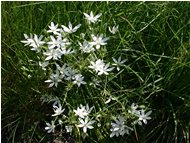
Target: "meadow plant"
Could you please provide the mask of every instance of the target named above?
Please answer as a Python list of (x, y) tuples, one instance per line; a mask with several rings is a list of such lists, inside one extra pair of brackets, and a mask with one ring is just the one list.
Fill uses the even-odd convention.
[[(44, 35), (30, 34), (24, 34), (25, 39), (21, 41), (26, 46), (36, 53), (39, 60), (38, 65), (44, 72), (46, 79), (44, 82), (50, 89), (55, 91), (58, 87), (62, 87), (65, 91), (87, 88), (90, 86), (94, 87), (89, 90), (97, 91), (101, 90), (105, 83), (108, 87), (113, 79), (118, 77), (127, 67), (127, 59), (122, 57), (122, 51), (114, 51), (121, 56), (115, 57), (109, 56), (109, 48), (113, 35), (117, 36), (119, 29), (118, 25), (106, 27), (110, 33), (99, 33), (100, 24), (102, 13), (95, 15), (91, 10), (90, 14), (84, 13), (84, 24), (77, 23), (77, 24), (68, 21), (68, 26), (63, 25), (53, 22), (50, 23)], [(134, 126), (142, 126), (150, 120), (152, 111), (147, 107), (143, 106), (143, 108), (136, 103), (121, 102), (117, 94), (108, 94), (104, 88), (104, 94), (96, 96), (101, 98), (103, 102), (101, 103), (96, 102), (96, 98), (91, 98), (91, 103), (87, 98), (84, 102), (77, 106), (75, 104), (71, 105), (75, 99), (74, 97), (68, 100), (66, 95), (63, 97), (59, 97), (54, 100), (48, 101), (53, 102), (53, 109), (54, 113), (52, 114), (50, 123), (46, 122), (46, 127), (44, 127), (47, 133), (61, 133), (64, 129), (68, 133), (84, 137), (87, 137), (89, 132), (93, 131), (94, 127), (97, 130), (101, 130), (100, 126), (103, 126), (111, 138), (115, 136), (122, 136), (134, 131)], [(79, 30), (82, 26), (85, 31)], [(105, 121), (108, 126), (102, 125)], [(98, 108), (101, 104), (102, 108)], [(112, 110), (118, 112), (113, 113)], [(84, 107), (83, 104), (87, 104)]]

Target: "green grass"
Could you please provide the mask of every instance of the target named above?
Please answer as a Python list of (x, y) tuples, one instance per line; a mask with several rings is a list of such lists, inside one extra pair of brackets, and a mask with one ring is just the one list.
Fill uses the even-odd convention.
[[(48, 115), (52, 113), (51, 104), (42, 104), (40, 100), (41, 96), (45, 94), (51, 94), (60, 98), (63, 98), (65, 94), (68, 94), (67, 101), (71, 101), (70, 105), (77, 105), (82, 102), (94, 101), (98, 109), (103, 109), (102, 101), (99, 95), (111, 94), (118, 97), (122, 105), (127, 104), (126, 100), (130, 103), (134, 102), (146, 105), (153, 111), (152, 118), (147, 125), (142, 128), (136, 128), (136, 131), (122, 137), (110, 139), (107, 131), (102, 126), (102, 132), (91, 132), (89, 139), (83, 142), (103, 142), (156, 143), (179, 143), (188, 143), (189, 139), (190, 121), (190, 59), (190, 4), (187, 2), (1, 2), (1, 33), (2, 37), (1, 41), (2, 75), (2, 94), (1, 98), (2, 104), (2, 130), (2, 143), (25, 141), (33, 143), (46, 142), (52, 140), (52, 136), (46, 133), (44, 129), (46, 121), (50, 120)], [(23, 33), (34, 33), (40, 35), (47, 29), (51, 21), (61, 24), (67, 25), (70, 20), (75, 24), (85, 24), (83, 18), (83, 12), (89, 13), (91, 11), (103, 14), (100, 21), (101, 28), (99, 29), (100, 33), (106, 31), (104, 34), (109, 36), (109, 31), (105, 27), (116, 24), (119, 24), (119, 34), (107, 46), (109, 50), (106, 57), (119, 56), (118, 52), (123, 51), (122, 56), (128, 59), (125, 67), (125, 71), (117, 77), (114, 77), (101, 88), (97, 91), (87, 88), (72, 90), (68, 92), (63, 91), (62, 86), (55, 90), (49, 90), (44, 83), (45, 77), (42, 71), (39, 70), (35, 64), (38, 60), (36, 54), (25, 47), (20, 41), (23, 40)], [(69, 137), (77, 140), (79, 136), (70, 136), (65, 133), (65, 139), (69, 140)], [(28, 73), (32, 76), (32, 80), (27, 77)], [(22, 70), (24, 65), (28, 70)], [(106, 109), (111, 110), (112, 106)], [(85, 26), (81, 28), (85, 31)], [(104, 120), (111, 121), (108, 118)]]

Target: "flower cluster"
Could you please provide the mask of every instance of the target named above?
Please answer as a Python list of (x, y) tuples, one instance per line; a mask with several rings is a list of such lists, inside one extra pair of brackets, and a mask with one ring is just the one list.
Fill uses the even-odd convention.
[(126, 125), (127, 121), (124, 117), (119, 115), (118, 118), (119, 119), (114, 119), (115, 123), (113, 122), (111, 123), (112, 127), (110, 130), (111, 132), (110, 137), (122, 135), (123, 136), (125, 134), (129, 134), (130, 129), (132, 132), (133, 130), (133, 128), (131, 127), (129, 127), (132, 126), (133, 126), (138, 123), (140, 125), (142, 125), (142, 121), (145, 124), (147, 124), (147, 120), (149, 120), (152, 118), (148, 116), (152, 113), (152, 111), (148, 111), (145, 115), (145, 113), (144, 109), (142, 109), (138, 110), (136, 109), (140, 107), (134, 103), (132, 103), (132, 104), (128, 110), (129, 115), (126, 117), (131, 119), (129, 120), (131, 121), (135, 121), (128, 124), (130, 125), (131, 126)]
[[(45, 80), (45, 83), (49, 83), (49, 87), (58, 86), (58, 83), (60, 83), (64, 80), (69, 81), (73, 81), (71, 82), (79, 87), (84, 84), (86, 84), (85, 78), (82, 74), (78, 64), (77, 63), (84, 63), (84, 61), (78, 61), (75, 57), (79, 56), (80, 52), (89, 54), (89, 58), (87, 59), (89, 62), (88, 64), (83, 66), (82, 68), (88, 67), (88, 72), (90, 69), (94, 69), (98, 75), (104, 75), (102, 74), (108, 75), (116, 66), (118, 70), (120, 65), (121, 66), (126, 60), (121, 61), (121, 56), (118, 61), (113, 57), (114, 62), (112, 65), (114, 67), (110, 67), (111, 65), (110, 63), (105, 64), (103, 59), (96, 58), (94, 59), (94, 54), (99, 55), (95, 52), (103, 46), (107, 45), (108, 37), (104, 37), (103, 34), (91, 34), (91, 36), (86, 39), (83, 38), (82, 40), (83, 42), (80, 41), (81, 39), (72, 39), (70, 35), (76, 32), (81, 28), (81, 24), (74, 26), (69, 21), (68, 27), (64, 25), (59, 26), (52, 21), (47, 32), (48, 36), (44, 38), (44, 36), (40, 34), (39, 38), (36, 34), (29, 34), (31, 35), (24, 34), (25, 40), (20, 41), (25, 44), (24, 46), (33, 47), (30, 49), (38, 53), (42, 53), (40, 58), (39, 65), (44, 71), (52, 71), (49, 73), (49, 79)], [(99, 14), (95, 16), (91, 10), (90, 15), (83, 13), (88, 23), (97, 23), (102, 14)], [(116, 32), (118, 27), (115, 27), (111, 30), (112, 34)], [(52, 65), (56, 66), (56, 70), (53, 70)], [(79, 35), (83, 35), (84, 38), (85, 36), (84, 32)], [(91, 61), (92, 57), (95, 61), (96, 62)]]
[[(30, 47), (32, 51), (35, 51), (39, 57), (37, 63), (40, 69), (49, 77), (44, 81), (48, 86), (50, 88), (55, 88), (55, 89), (63, 83), (63, 91), (69, 87), (74, 88), (74, 90), (86, 87), (93, 86), (96, 91), (102, 85), (107, 86), (109, 77), (116, 77), (125, 70), (125, 68), (127, 60), (122, 58), (124, 54), (120, 53), (118, 57), (111, 57), (111, 60), (106, 56), (108, 49), (106, 48), (112, 36), (109, 37), (104, 34), (98, 32), (96, 24), (100, 21), (101, 13), (96, 15), (91, 10), (90, 14), (83, 13), (89, 29), (85, 29), (85, 25), (79, 24), (73, 24), (69, 22), (65, 25), (61, 25), (51, 22), (48, 29), (45, 34), (47, 36), (41, 35), (39, 36), (35, 34), (24, 34), (25, 40), (20, 41), (26, 46)], [(54, 113), (51, 115), (53, 119), (50, 123), (46, 123), (45, 129), (49, 133), (54, 133), (57, 126), (61, 126), (61, 130), (63, 127), (69, 134), (74, 129), (82, 128), (83, 133), (86, 135), (90, 129), (93, 129), (97, 122), (97, 126), (101, 125), (101, 120), (97, 119), (96, 115), (104, 116), (103, 115), (91, 113), (95, 106), (90, 107), (87, 103), (84, 107), (81, 103), (77, 108), (73, 108), (77, 104), (74, 105), (62, 103), (58, 100), (54, 101), (53, 108)], [(145, 108), (141, 108), (133, 103), (125, 116), (120, 115), (114, 118), (114, 122), (111, 123), (111, 132), (110, 137), (118, 136), (120, 135), (129, 134), (129, 131), (133, 131), (132, 126), (138, 124), (138, 125), (147, 124), (147, 120), (151, 119), (150, 115), (152, 111), (145, 112)], [(113, 95), (109, 94), (109, 98), (107, 99), (108, 96), (103, 97), (104, 105), (108, 107), (108, 103), (117, 102), (117, 98)], [(108, 28), (111, 34), (117, 34), (119, 26), (116, 25)], [(62, 108), (62, 104), (69, 107)], [(99, 113), (98, 109), (94, 110)], [(85, 30), (85, 33), (80, 31)]]
[(79, 116), (79, 119), (78, 117), (80, 124), (76, 126), (79, 126), (77, 127), (83, 128), (83, 132), (86, 133), (88, 128), (91, 129), (95, 128), (91, 125), (96, 121), (92, 120), (93, 121), (89, 120), (89, 115), (91, 112), (93, 108), (94, 107), (89, 108), (88, 103), (86, 106), (80, 105), (81, 106), (76, 109), (78, 110), (74, 110), (76, 116)]
[[(51, 125), (50, 123), (46, 123), (47, 127), (46, 125), (45, 130), (47, 130), (48, 133), (54, 133), (55, 131), (56, 126), (57, 126), (65, 124), (65, 128), (67, 132), (72, 132), (72, 128), (75, 126), (63, 121), (68, 117), (63, 114), (63, 113), (65, 110), (60, 103), (60, 101), (55, 101), (53, 105), (54, 114), (51, 116), (55, 117), (54, 120), (51, 121)], [(88, 103), (86, 106), (80, 105), (77, 109), (72, 111), (74, 114), (75, 112), (75, 116), (78, 117), (79, 123), (77, 126), (77, 127), (82, 128), (84, 133), (87, 133), (87, 129), (91, 129), (95, 128), (92, 126), (95, 122), (94, 120), (90, 120), (89, 117), (90, 114), (93, 108), (94, 107), (89, 108)], [(56, 121), (58, 121), (58, 124), (56, 125)], [(68, 124), (70, 125), (67, 125)]]

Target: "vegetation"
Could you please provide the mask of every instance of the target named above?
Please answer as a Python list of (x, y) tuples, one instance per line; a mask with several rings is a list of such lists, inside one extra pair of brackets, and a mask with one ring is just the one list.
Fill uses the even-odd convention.
[[(1, 109), (2, 143), (17, 142), (42, 143), (59, 141), (72, 143), (79, 142), (92, 142), (105, 143), (103, 142), (156, 143), (164, 142), (169, 143), (185, 143), (189, 141), (190, 121), (190, 49), (190, 4), (187, 2), (44, 2), (31, 2), (2, 2), (1, 5), (2, 24), (1, 29), (1, 54), (2, 62), (1, 61), (2, 84)], [(50, 73), (56, 68), (53, 61), (50, 67), (46, 72), (40, 68), (38, 64), (39, 60), (43, 59), (43, 56), (32, 51), (21, 42), (24, 38), (23, 33), (29, 34), (31, 33), (48, 37), (47, 31), (51, 22), (68, 26), (69, 21), (75, 26), (80, 23), (82, 25), (75, 34), (70, 37), (74, 42), (73, 46), (77, 45), (77, 40), (82, 40), (80, 36), (80, 32), (86, 33), (89, 40), (90, 34), (88, 24), (85, 20), (84, 12), (88, 14), (92, 11), (95, 15), (101, 13), (100, 21), (93, 25), (95, 34), (102, 34), (106, 37), (110, 37), (105, 46), (95, 53), (98, 59), (104, 60), (111, 65), (113, 62), (112, 57), (117, 59), (120, 57), (127, 60), (121, 67), (119, 71), (115, 68), (109, 72), (109, 75), (98, 75), (93, 69), (89, 69), (90, 63), (87, 59), (88, 55), (86, 54), (62, 58), (59, 62), (63, 64), (68, 61), (75, 67), (80, 68), (86, 84), (80, 86), (74, 85), (70, 82), (59, 83), (57, 87), (54, 86), (50, 88), (48, 83), (43, 82), (48, 80)], [(152, 111), (147, 124), (130, 126), (133, 130), (122, 136), (110, 138), (112, 124), (117, 119), (118, 115), (123, 115), (129, 123), (133, 121), (133, 116), (128, 113), (132, 103), (147, 111)], [(92, 108), (91, 117), (95, 122), (93, 125), (95, 129), (88, 129), (87, 134), (83, 133), (83, 129), (77, 126), (78, 121), (73, 110), (77, 109), (81, 103), (84, 107), (87, 103)], [(64, 124), (53, 133), (48, 133), (45, 129), (47, 122), (51, 123), (53, 111), (52, 104), (58, 98), (65, 110), (66, 120), (63, 119)], [(91, 77), (94, 77), (101, 81), (100, 86), (95, 88), (90, 85)], [(65, 125), (67, 123), (75, 125), (72, 133), (67, 133)], [(119, 24), (118, 32), (114, 34), (110, 33), (108, 27), (112, 27)], [(115, 99), (106, 104), (105, 103), (110, 96)], [(80, 60), (82, 64), (74, 63), (75, 59)], [(99, 119), (102, 126), (95, 124)]]

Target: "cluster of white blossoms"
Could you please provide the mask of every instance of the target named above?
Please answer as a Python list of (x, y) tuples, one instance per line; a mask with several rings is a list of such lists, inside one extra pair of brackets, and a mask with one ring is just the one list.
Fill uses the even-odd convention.
[[(90, 120), (89, 116), (91, 112), (94, 107), (89, 108), (88, 104), (85, 106), (81, 105), (75, 110), (73, 110), (73, 112), (78, 119), (78, 123), (77, 127), (82, 128), (84, 133), (87, 133), (87, 129), (92, 129), (94, 128), (93, 125), (95, 122), (94, 120)], [(54, 133), (55, 131), (56, 126), (62, 125), (63, 125), (63, 120), (67, 119), (66, 118), (66, 117), (63, 113), (65, 110), (60, 103), (60, 101), (55, 101), (53, 105), (54, 114), (51, 116), (55, 117), (54, 120), (51, 121), (51, 125), (50, 123), (46, 123), (47, 127), (46, 125), (45, 130), (47, 130), (48, 133)], [(65, 125), (65, 128), (67, 132), (72, 132), (72, 127), (73, 129), (74, 125)], [(56, 124), (55, 125), (56, 121), (58, 121), (57, 125)], [(60, 117), (61, 115), (61, 119)]]
[[(121, 53), (117, 54), (120, 57), (112, 57), (111, 60), (105, 60), (108, 58), (105, 56), (108, 49), (105, 47), (109, 44), (110, 38), (105, 36), (105, 34), (94, 32), (100, 30), (94, 30), (93, 26), (100, 21), (101, 13), (96, 15), (95, 16), (91, 10), (90, 14), (83, 13), (87, 22), (88, 26), (83, 27), (86, 33), (82, 33), (80, 28), (84, 25), (78, 24), (72, 24), (71, 22), (67, 22), (68, 26), (62, 25), (57, 24), (53, 22), (50, 23), (49, 28), (46, 32), (46, 36), (33, 34), (24, 34), (25, 40), (20, 41), (25, 44), (23, 45), (29, 47), (38, 54), (38, 66), (44, 71), (45, 75), (49, 75), (45, 81), (49, 88), (57, 88), (58, 84), (62, 83), (79, 87), (91, 85), (96, 89), (101, 86), (102, 83), (108, 83), (101, 80), (105, 78), (97, 78), (99, 77), (106, 76), (106, 80), (109, 75), (112, 75), (111, 72), (117, 72), (117, 75), (115, 77), (121, 73), (125, 69), (120, 69), (125, 66), (127, 59), (122, 59)], [(96, 118), (91, 112), (94, 106), (90, 108), (88, 104), (85, 106), (81, 105), (72, 111), (65, 111), (69, 114), (66, 116), (64, 112), (65, 110), (61, 105), (60, 101), (54, 101), (53, 108), (54, 114), (52, 114), (52, 118), (54, 118), (51, 123), (47, 123), (45, 129), (48, 133), (55, 132), (55, 128), (60, 125), (62, 127), (68, 132), (71, 133), (74, 127), (81, 128), (84, 134), (87, 134), (87, 129), (93, 129), (96, 123), (100, 125), (97, 120), (95, 121)], [(133, 103), (128, 111), (129, 114), (133, 117), (132, 120), (128, 121), (128, 117), (125, 117), (120, 115), (116, 118), (114, 118), (114, 122), (111, 123), (111, 132), (110, 137), (122, 135), (129, 134), (129, 131), (133, 131), (132, 127), (127, 126), (128, 122), (133, 121), (133, 125), (137, 124), (142, 126), (142, 123), (147, 124), (147, 120), (151, 119), (149, 116), (152, 111), (145, 113), (144, 109), (136, 110), (140, 108)], [(117, 34), (119, 26), (115, 25), (114, 27), (107, 27), (111, 34)], [(104, 102), (105, 106), (109, 103), (116, 100), (116, 98), (110, 95), (109, 99)], [(76, 121), (71, 121), (73, 119), (73, 115)], [(72, 115), (72, 119), (69, 119), (71, 114)], [(85, 29), (87, 27), (90, 29)]]
[[(131, 124), (132, 126), (138, 123), (140, 125), (142, 125), (142, 121), (145, 124), (147, 124), (147, 120), (149, 120), (152, 118), (148, 116), (152, 113), (152, 111), (148, 111), (146, 114), (144, 109), (136, 110), (140, 107), (137, 105), (134, 104), (136, 103), (132, 103), (132, 104), (129, 109), (128, 112), (128, 113), (132, 115), (128, 117), (132, 117), (133, 118), (129, 120), (131, 121), (134, 120)], [(132, 131), (133, 131), (132, 127), (127, 126), (126, 124), (127, 120), (122, 116), (119, 115), (118, 120), (116, 119), (114, 119), (115, 123), (113, 122), (111, 123), (112, 127), (110, 130), (111, 132), (110, 137), (122, 135), (123, 136), (125, 134), (129, 134), (130, 129)]]
[[(66, 116), (62, 113), (66, 110), (64, 109), (62, 109), (62, 104), (61, 106), (60, 101), (55, 101), (53, 105), (54, 114), (51, 116), (55, 117), (55, 120), (52, 120), (50, 125), (50, 123), (46, 123), (47, 126), (45, 127), (45, 131), (46, 129), (48, 133), (52, 133), (50, 132), (54, 133), (55, 131), (55, 127), (62, 124), (62, 119), (65, 119)], [(57, 119), (59, 124), (55, 125), (55, 123)], [(61, 116), (62, 114), (61, 118), (60, 118), (60, 114)], [(59, 118), (58, 120), (59, 117), (60, 119)]]
[(78, 118), (79, 120), (79, 125), (77, 125), (78, 127), (83, 128), (83, 132), (86, 133), (87, 131), (87, 129), (91, 129), (95, 128), (91, 125), (94, 124), (95, 121), (93, 120), (89, 120), (89, 115), (91, 112), (93, 108), (92, 106), (90, 109), (88, 103), (86, 106), (80, 105), (81, 106), (76, 109), (78, 110), (72, 110), (76, 113), (74, 114), (80, 118)]
[[(73, 61), (71, 63), (64, 59), (70, 59), (77, 56), (80, 52), (85, 53), (89, 53), (89, 58), (92, 52), (93, 53), (100, 49), (103, 46), (107, 45), (108, 37), (104, 37), (103, 34), (91, 34), (88, 40), (84, 38), (82, 43), (79, 38), (79, 40), (73, 40), (70, 35), (78, 31), (82, 25), (80, 24), (73, 26), (71, 22), (68, 23), (68, 27), (64, 25), (59, 26), (53, 22), (51, 22), (47, 31), (47, 38), (42, 35), (38, 36), (35, 34), (29, 34), (31, 35), (24, 34), (25, 40), (20, 41), (26, 45), (23, 46), (28, 46), (32, 48), (30, 49), (37, 52), (35, 53), (42, 53), (40, 58), (39, 65), (42, 69), (42, 70), (47, 71), (47, 69), (50, 69), (48, 73), (49, 77), (45, 82), (49, 84), (49, 87), (58, 86), (58, 83), (60, 83), (64, 80), (69, 81), (73, 81), (71, 82), (79, 87), (84, 84), (87, 84), (84, 77), (78, 68), (77, 62), (76, 58), (69, 61)], [(97, 61), (89, 61), (89, 65), (83, 65), (88, 67), (88, 70), (94, 69), (98, 75), (104, 75), (102, 74), (108, 75), (116, 66), (119, 70), (119, 66), (125, 62), (125, 60), (121, 61), (121, 57), (119, 57), (118, 62), (114, 57), (113, 60), (114, 63), (110, 64), (110, 63), (105, 64), (103, 59), (97, 59), (99, 58), (93, 59)], [(90, 14), (84, 13), (85, 18), (89, 24), (92, 23), (97, 23), (102, 14), (94, 15), (91, 10)], [(110, 32), (114, 34), (118, 31), (118, 26), (112, 28), (112, 31), (110, 27), (109, 28)], [(52, 65), (56, 65), (56, 70), (53, 70)], [(112, 65), (114, 67), (109, 67)], [(81, 34), (86, 35), (82, 33)]]

